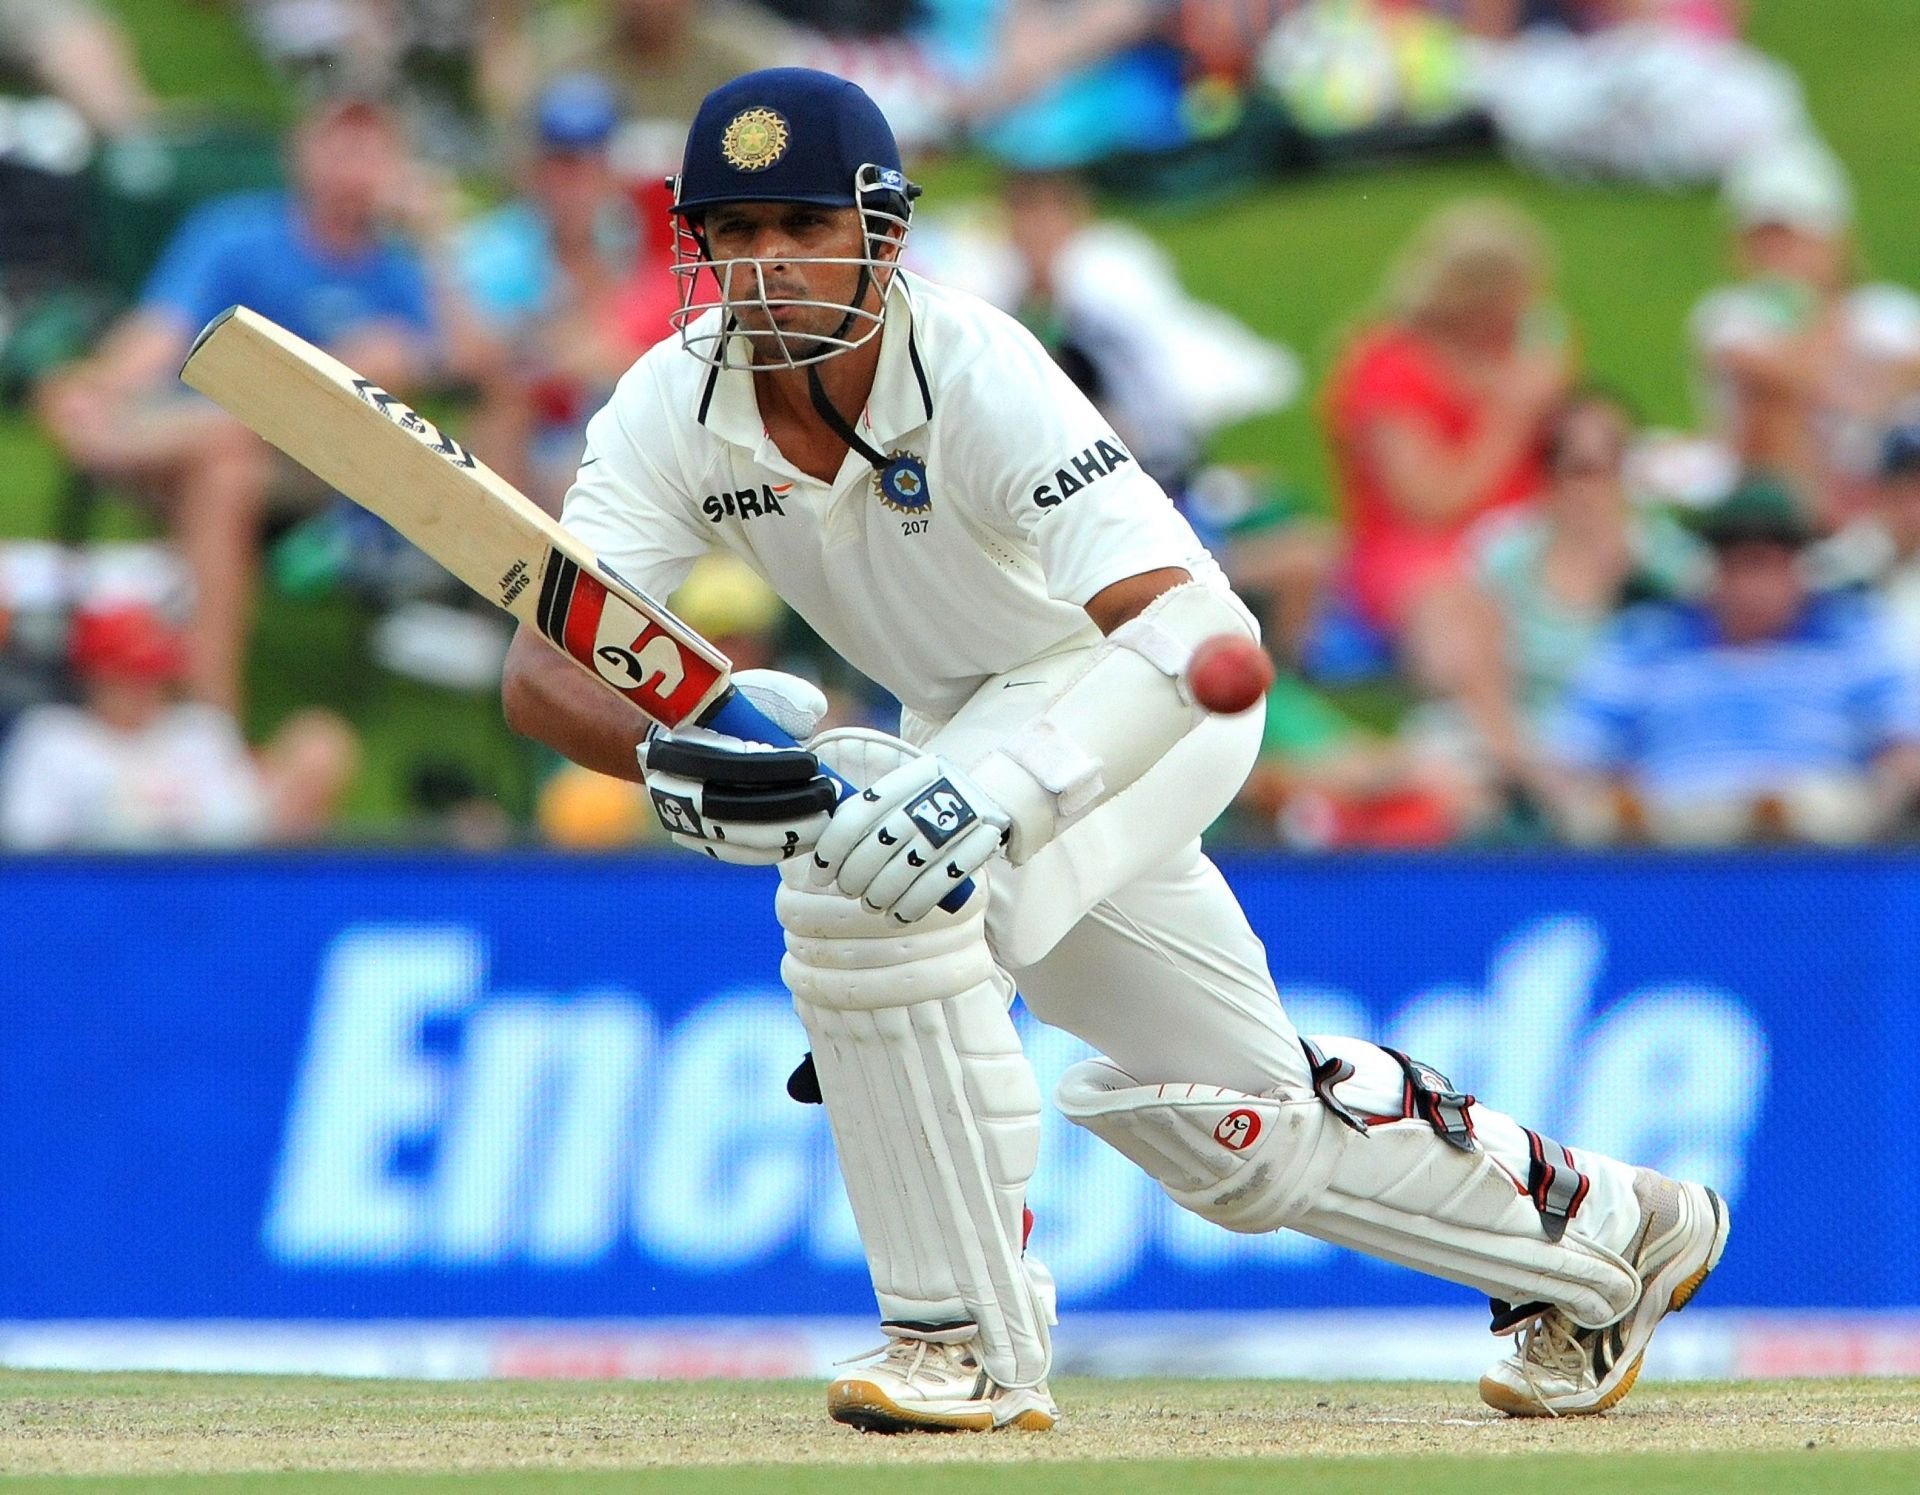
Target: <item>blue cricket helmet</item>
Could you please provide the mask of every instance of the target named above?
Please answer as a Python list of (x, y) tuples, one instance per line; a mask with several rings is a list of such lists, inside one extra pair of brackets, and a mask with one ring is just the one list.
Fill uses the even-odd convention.
[[(673, 271), (681, 285), (681, 307), (669, 318), (688, 352), (715, 367), (805, 367), (859, 347), (879, 333), (918, 188), (904, 176), (893, 132), (873, 100), (856, 85), (825, 72), (782, 67), (748, 74), (713, 91), (703, 102), (688, 136), (682, 173), (672, 181), (676, 230)], [(858, 265), (860, 277), (848, 300), (769, 294), (757, 259), (712, 257), (704, 229), (705, 214), (725, 204), (794, 203), (860, 211), (861, 253), (788, 258), (788, 265), (824, 269)], [(781, 308), (835, 311), (841, 315), (836, 330), (789, 334), (774, 323)]]
[(920, 191), (905, 177), (893, 131), (874, 101), (855, 84), (820, 70), (788, 67), (750, 72), (716, 89), (705, 98), (688, 133), (681, 174), (675, 179), (675, 213), (692, 219), (721, 204), (754, 201), (797, 202), (836, 207), (877, 207), (906, 216), (907, 205)]

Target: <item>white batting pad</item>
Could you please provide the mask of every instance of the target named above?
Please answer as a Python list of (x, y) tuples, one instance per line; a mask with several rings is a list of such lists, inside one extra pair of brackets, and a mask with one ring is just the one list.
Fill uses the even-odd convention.
[(1024, 1198), (1039, 1143), (1039, 1095), (997, 991), (984, 990), (944, 1002), (870, 1012), (842, 1012), (796, 1004), (808, 1029), (855, 1219), (861, 1232), (883, 1317), (889, 1326), (923, 1330), (960, 1321), (979, 1325), (981, 1363), (997, 1383), (1030, 1387), (1046, 1377), (1051, 1357), (1047, 1320), (1022, 1260)]
[(1258, 1096), (1199, 1085), (1140, 1085), (1107, 1060), (1089, 1060), (1067, 1071), (1056, 1097), (1063, 1114), (1101, 1136), (1154, 1177), (1177, 1203), (1231, 1229), (1247, 1232), (1289, 1228), (1468, 1286), (1509, 1302), (1549, 1301), (1586, 1326), (1605, 1326), (1627, 1310), (1639, 1293), (1639, 1280), (1626, 1261), (1573, 1228), (1551, 1241), (1521, 1184), (1481, 1147), (1467, 1152), (1448, 1144), (1423, 1120), (1375, 1122), (1362, 1132), (1345, 1125), (1312, 1092)]
[[(1025, 1195), (1040, 1140), (1040, 1094), (1006, 1009), (1010, 992), (986, 950), (984, 897), (973, 898), (957, 915), (937, 910), (911, 926), (875, 913), (834, 891), (809, 887), (804, 870), (788, 865), (775, 904), (788, 944), (782, 971), (810, 1037), (824, 1102), (882, 1314), (890, 1328), (926, 1334), (957, 1322), (978, 1325), (981, 1365), (1003, 1387), (1029, 1387), (1046, 1378), (1051, 1354), (1045, 1273), (1031, 1271), (1023, 1253)], [(916, 752), (884, 734), (853, 731), (824, 734), (813, 746), (855, 784), (869, 782)]]

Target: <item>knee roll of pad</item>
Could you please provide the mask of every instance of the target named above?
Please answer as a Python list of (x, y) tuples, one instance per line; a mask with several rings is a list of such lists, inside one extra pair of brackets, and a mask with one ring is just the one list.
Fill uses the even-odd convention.
[(1110, 1062), (1098, 1058), (1071, 1066), (1057, 1087), (1056, 1102), (1065, 1116), (1099, 1136), (1155, 1178), (1178, 1204), (1207, 1219), (1241, 1233), (1263, 1233), (1288, 1222), (1325, 1187), (1338, 1152), (1329, 1146), (1323, 1106), (1312, 1093), (1296, 1097), (1252, 1096), (1226, 1088), (1194, 1084), (1143, 1086)]
[(781, 975), (796, 999), (837, 1010), (874, 1010), (935, 1001), (997, 978), (985, 937), (986, 897), (971, 898), (956, 914), (937, 909), (912, 925), (904, 925), (833, 889), (808, 888), (800, 872), (784, 876), (776, 896), (776, 912), (785, 934), (786, 951)]

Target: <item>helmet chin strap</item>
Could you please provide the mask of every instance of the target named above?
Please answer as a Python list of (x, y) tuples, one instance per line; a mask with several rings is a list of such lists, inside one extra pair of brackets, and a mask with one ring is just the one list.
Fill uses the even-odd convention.
[[(829, 428), (876, 470), (884, 469), (890, 460), (865, 441), (833, 403), (824, 388), (819, 363), (807, 365), (807, 384), (811, 402), (816, 412)], [(860, 270), (860, 280), (848, 311), (831, 336), (835, 339), (844, 338), (853, 324), (855, 312), (873, 282), (872, 270), (864, 263)]]

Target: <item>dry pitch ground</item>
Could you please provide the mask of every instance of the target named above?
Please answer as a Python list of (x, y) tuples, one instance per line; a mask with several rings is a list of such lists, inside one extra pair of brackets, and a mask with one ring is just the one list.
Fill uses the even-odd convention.
[(860, 1435), (825, 1422), (819, 1385), (791, 1383), (416, 1383), (281, 1378), (2, 1372), (0, 1385), (0, 1485), (47, 1491), (381, 1491), (428, 1492), (814, 1491), (840, 1495), (949, 1491), (1119, 1492), (1272, 1489), (1321, 1493), (1404, 1488), (1489, 1495), (1510, 1489), (1696, 1494), (1711, 1491), (1920, 1492), (1920, 1381), (1647, 1385), (1608, 1418), (1516, 1424), (1486, 1411), (1468, 1386), (1376, 1383), (1063, 1381), (1056, 1390), (1068, 1415), (1053, 1433), (901, 1439)]

